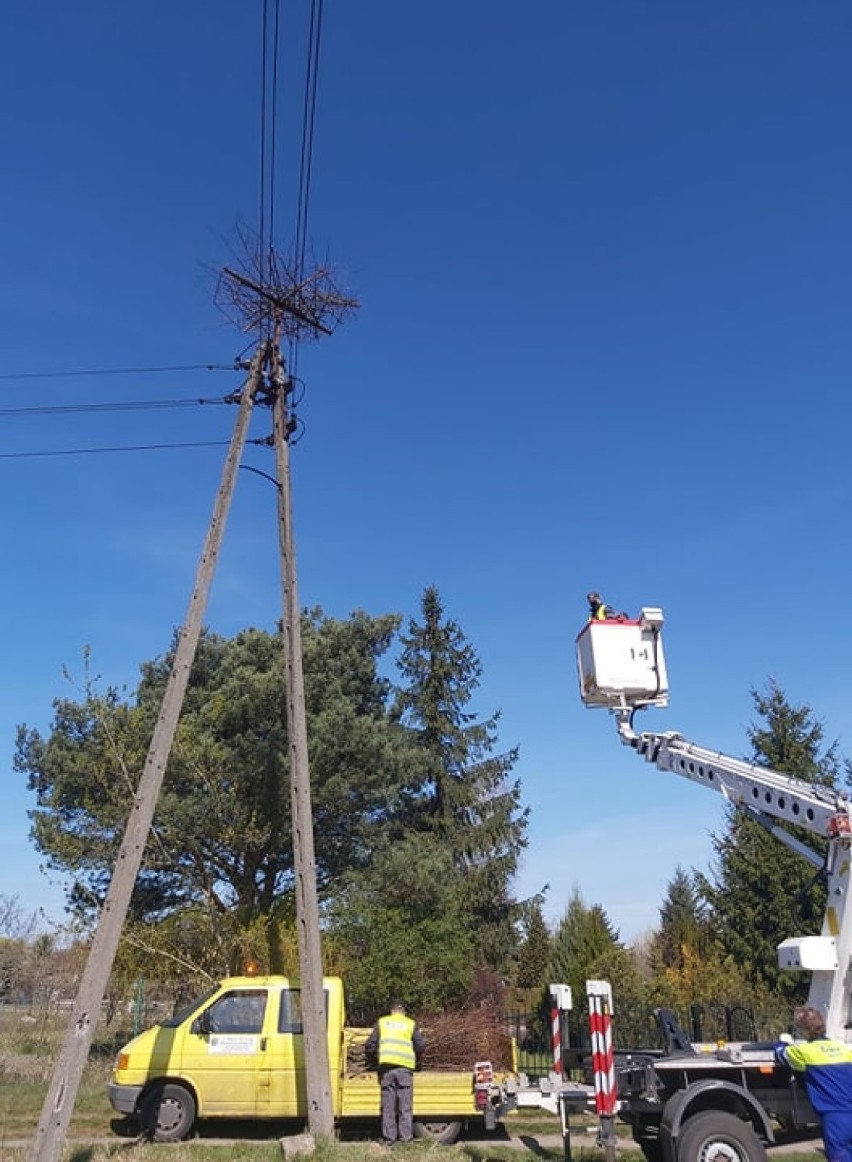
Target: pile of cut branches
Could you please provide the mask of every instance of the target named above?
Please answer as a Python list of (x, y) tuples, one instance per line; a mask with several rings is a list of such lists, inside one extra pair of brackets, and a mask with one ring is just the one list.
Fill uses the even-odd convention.
[[(493, 1008), (484, 1007), (453, 1010), (427, 1016), (418, 1022), (425, 1042), (425, 1049), (421, 1065), (423, 1069), (446, 1071), (472, 1070), (476, 1061), (490, 1060), (495, 1070), (506, 1071), (512, 1069), (512, 1041), (500, 1016)], [(352, 1030), (348, 1033), (346, 1049), (347, 1057), (347, 1070), (350, 1075), (375, 1068), (375, 1063), (367, 1060), (364, 1046), (370, 1030)]]
[(425, 1069), (446, 1070), (460, 1070), (471, 1069), (476, 1061), (489, 1060), (496, 1071), (503, 1071), (512, 1069), (512, 1042), (500, 1013), (489, 1007), (482, 1007), (447, 1011), (425, 1017), (419, 1023), (426, 1044), (421, 1067)]

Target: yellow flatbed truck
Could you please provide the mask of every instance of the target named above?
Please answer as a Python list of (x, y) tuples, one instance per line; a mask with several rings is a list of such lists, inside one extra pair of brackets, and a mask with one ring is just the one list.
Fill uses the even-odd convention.
[[(225, 979), (172, 1018), (141, 1033), (119, 1051), (107, 1093), (115, 1111), (139, 1118), (143, 1132), (160, 1143), (181, 1141), (190, 1133), (197, 1119), (304, 1119), (308, 1116), (299, 984), (283, 976), (244, 976)], [(472, 1062), (469, 1071), (422, 1070), (415, 1073), (413, 1106), (415, 1136), (447, 1143), (454, 1141), (466, 1123), (475, 1122), (492, 1129), (501, 1115), (517, 1104), (511, 1075), (495, 1076), (489, 1062)], [(352, 1052), (366, 1040), (369, 1030), (352, 1028), (345, 1025), (344, 987), (340, 977), (324, 978), (332, 1100), (337, 1122), (380, 1118), (380, 1091), (376, 1072), (365, 1067), (362, 1053)]]

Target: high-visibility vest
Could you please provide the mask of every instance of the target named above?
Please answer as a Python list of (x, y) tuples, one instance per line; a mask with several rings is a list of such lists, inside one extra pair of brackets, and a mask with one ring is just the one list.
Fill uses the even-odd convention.
[(399, 1066), (415, 1070), (416, 1060), (413, 1042), (415, 1023), (412, 1019), (397, 1013), (380, 1018), (378, 1023), (379, 1035), (378, 1062), (380, 1066)]
[(778, 1047), (776, 1054), (795, 1071), (804, 1073), (805, 1087), (814, 1110), (819, 1114), (835, 1111), (848, 1111), (852, 1105), (852, 1047), (845, 1043), (826, 1038), (818, 1038), (810, 1042), (798, 1042)]

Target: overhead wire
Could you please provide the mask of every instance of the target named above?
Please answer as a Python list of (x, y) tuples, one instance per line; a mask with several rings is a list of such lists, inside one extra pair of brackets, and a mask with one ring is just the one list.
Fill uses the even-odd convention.
[(267, 253), (271, 255), (274, 246), (275, 230), (275, 192), (278, 100), (277, 99), (278, 85), (280, 18), (280, 0), (275, 0), (273, 36), (272, 73), (271, 83), (273, 98), (271, 105), (270, 122), (269, 204), (269, 244)]
[(224, 397), (208, 398), (200, 397), (189, 399), (179, 399), (152, 401), (129, 401), (118, 403), (99, 403), (56, 405), (38, 405), (10, 408), (0, 408), (0, 417), (8, 417), (32, 415), (54, 415), (75, 414), (91, 412), (112, 412), (138, 410), (150, 410), (178, 408), (202, 405), (226, 405), (231, 401)]
[[(307, 248), (316, 105), (323, 12), (323, 0), (312, 0), (309, 25), (303, 100), (303, 107), (294, 249), (295, 255), (295, 282), (297, 286), (302, 282)], [(299, 337), (292, 337), (289, 343), (289, 360), (291, 376), (295, 377), (298, 369)]]
[[(259, 279), (263, 285), (271, 278), (275, 223), (278, 90), (280, 22), (280, 0), (262, 0), (261, 56), (260, 133), (258, 190), (259, 198), (256, 266)], [(270, 337), (271, 320), (265, 316), (261, 323), (262, 337)]]
[[(207, 441), (119, 446), (112, 446), (58, 450), (31, 451), (8, 453), (0, 453), (0, 460), (60, 457), (98, 454), (106, 453), (136, 452), (162, 450), (229, 446), (230, 440)], [(266, 446), (267, 441), (264, 437), (245, 441), (250, 444)]]
[(266, 242), (265, 223), (265, 209), (267, 170), (266, 159), (267, 115), (266, 111), (267, 99), (268, 14), (268, 0), (263, 0), (261, 18), (262, 22), (261, 37), (261, 78), (259, 144), (258, 209), (257, 256), (258, 272), (263, 280), (265, 269), (265, 246)]
[(0, 380), (7, 381), (116, 375), (169, 373), (204, 370), (211, 371), (233, 371), (237, 369), (233, 364), (209, 364), (204, 364), (140, 367), (106, 368), (36, 372), (0, 373)]

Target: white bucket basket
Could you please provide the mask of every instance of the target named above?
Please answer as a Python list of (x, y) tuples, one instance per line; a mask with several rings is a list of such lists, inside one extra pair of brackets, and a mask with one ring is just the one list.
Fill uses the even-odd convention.
[(659, 608), (643, 608), (637, 620), (593, 620), (588, 622), (576, 637), (576, 649), (581, 698), (586, 707), (602, 707), (610, 709), (651, 705), (663, 707), (668, 705), (668, 684), (661, 635), (663, 616)]

